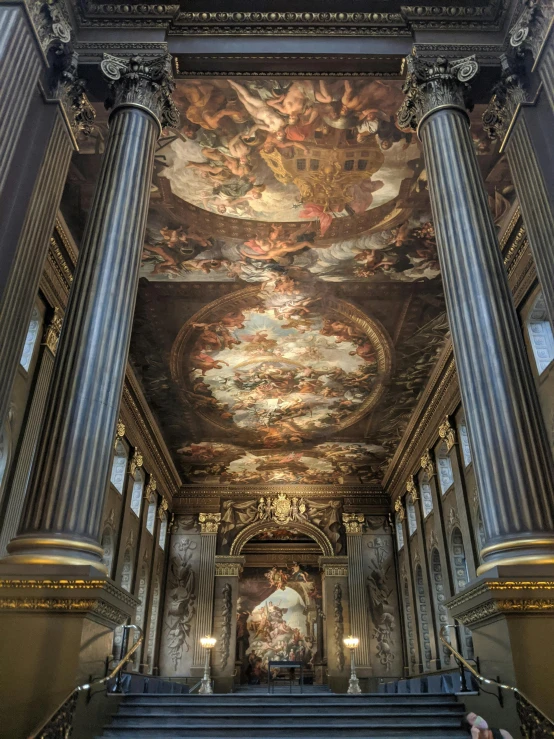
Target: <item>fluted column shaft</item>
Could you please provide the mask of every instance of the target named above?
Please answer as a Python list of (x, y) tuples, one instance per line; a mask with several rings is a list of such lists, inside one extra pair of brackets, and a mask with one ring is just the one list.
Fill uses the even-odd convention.
[(201, 538), (198, 593), (197, 600), (196, 633), (194, 644), (194, 651), (193, 666), (198, 667), (203, 666), (206, 658), (205, 650), (200, 643), (201, 637), (212, 635), (216, 565), (216, 556), (217, 534), (220, 518), (220, 514), (200, 514)]
[(363, 565), (362, 532), (361, 527), (358, 533), (347, 533), (348, 575), (348, 585), (350, 605), (350, 626), (352, 635), (359, 638), (359, 645), (356, 651), (356, 665), (361, 668), (370, 666), (371, 662), (370, 653), (370, 613)]
[(462, 399), (470, 432), (486, 539), (480, 573), (500, 564), (554, 562), (554, 492), (552, 461), (526, 353), (469, 129), (463, 96), (468, 65), (438, 60), (434, 68), (411, 67), (411, 111), (419, 105), (419, 132), (423, 145), (442, 274)]
[(87, 222), (58, 349), (46, 415), (19, 535), (8, 545), (11, 563), (86, 564), (106, 573), (98, 540), (104, 494), (108, 480), (113, 439), (124, 378), (147, 214), (156, 141), (160, 133), (160, 122), (168, 97), (160, 78), (167, 80), (167, 59), (162, 58), (158, 67), (152, 62), (146, 65), (138, 58), (127, 63), (111, 56), (104, 71), (114, 83), (109, 135), (93, 202)]

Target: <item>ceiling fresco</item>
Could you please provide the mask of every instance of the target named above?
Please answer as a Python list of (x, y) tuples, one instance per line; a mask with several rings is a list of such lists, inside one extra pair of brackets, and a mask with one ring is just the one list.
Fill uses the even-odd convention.
[[(379, 483), (443, 345), (448, 331), (422, 152), (414, 134), (397, 127), (394, 115), (402, 100), (401, 81), (372, 78), (241, 78), (178, 79), (175, 98), (181, 113), (181, 130), (166, 130), (158, 146), (130, 357), (184, 482), (203, 484), (311, 483), (318, 484)], [(86, 153), (74, 161), (72, 186), (64, 199), (68, 220), (87, 210), (105, 134), (101, 121)], [(473, 138), (497, 217), (510, 205), (505, 163), (495, 154), (478, 124), (472, 126)]]

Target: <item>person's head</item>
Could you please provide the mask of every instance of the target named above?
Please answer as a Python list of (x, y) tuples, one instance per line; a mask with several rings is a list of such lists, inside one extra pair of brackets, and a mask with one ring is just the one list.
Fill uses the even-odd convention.
[(361, 111), (358, 116), (361, 120), (368, 120), (373, 121), (377, 120), (378, 116), (378, 114), (376, 110), (371, 109), (367, 109)]
[(218, 204), (217, 207), (217, 211), (221, 214), (222, 214), (226, 213), (227, 209), (225, 205), (221, 204)]
[(381, 139), (380, 142), (380, 148), (383, 150), (387, 150), (391, 148), (392, 144), (392, 143), (390, 139)]
[(299, 118), (298, 115), (294, 114), (292, 114), (288, 116), (288, 121), (289, 125), (294, 125), (298, 122)]
[(475, 727), (479, 729), (489, 729), (487, 722), (480, 716), (473, 712), (467, 713), (466, 719), (470, 726), (471, 727)]

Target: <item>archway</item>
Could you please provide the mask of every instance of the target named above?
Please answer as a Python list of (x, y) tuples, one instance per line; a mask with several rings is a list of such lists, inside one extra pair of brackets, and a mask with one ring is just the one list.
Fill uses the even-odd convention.
[(314, 525), (308, 522), (304, 522), (296, 521), (290, 524), (283, 524), (273, 521), (257, 521), (244, 528), (235, 538), (230, 549), (230, 554), (233, 556), (240, 555), (244, 546), (248, 541), (264, 531), (270, 529), (281, 529), (285, 528), (291, 531), (296, 531), (305, 534), (319, 545), (323, 556), (334, 556), (333, 546), (327, 535)]

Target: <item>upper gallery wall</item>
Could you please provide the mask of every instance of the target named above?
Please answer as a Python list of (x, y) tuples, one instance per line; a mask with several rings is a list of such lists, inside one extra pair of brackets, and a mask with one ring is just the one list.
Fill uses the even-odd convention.
[[(158, 148), (130, 357), (185, 481), (204, 483), (378, 483), (445, 339), (447, 328), (423, 159), (415, 133), (398, 128), (394, 116), (402, 101), (401, 81), (375, 78), (180, 78), (174, 96), (181, 113), (180, 130), (166, 130)], [(494, 154), (480, 126), (473, 125), (473, 136), (497, 215), (502, 215), (510, 194), (503, 161)], [(66, 207), (74, 212), (86, 210), (90, 192), (82, 183), (91, 181), (105, 133), (101, 122), (85, 153), (75, 158), (72, 180), (81, 187), (67, 194)]]

